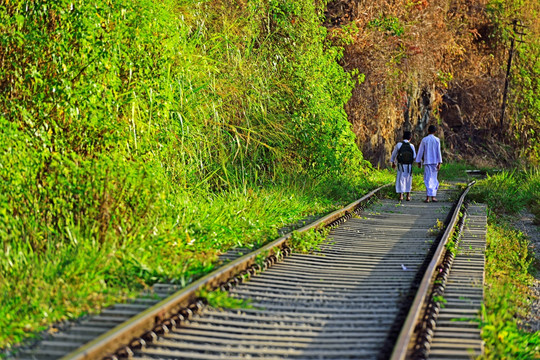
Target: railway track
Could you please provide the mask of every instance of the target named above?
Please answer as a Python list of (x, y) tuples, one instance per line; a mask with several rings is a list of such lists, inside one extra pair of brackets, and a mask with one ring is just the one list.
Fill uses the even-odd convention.
[[(129, 305), (119, 305), (63, 333), (57, 334), (35, 348), (23, 351), (18, 355), (20, 359), (137, 359), (244, 359), (253, 358), (276, 359), (467, 359), (482, 352), (482, 344), (476, 320), (483, 296), (483, 252), (485, 244), (485, 208), (480, 205), (471, 206), (472, 214), (466, 219), (463, 205), (467, 190), (460, 194), (455, 191), (440, 191), (438, 203), (422, 203), (422, 193), (413, 193), (413, 201), (398, 204), (394, 201), (375, 199), (378, 189), (351, 205), (299, 230), (304, 231), (329, 224), (333, 227), (326, 241), (310, 254), (294, 253), (289, 247), (287, 235), (257, 251), (232, 261), (216, 272), (179, 291), (167, 285), (159, 285), (159, 296)], [(202, 287), (226, 290), (232, 298), (245, 300), (250, 306), (220, 309), (209, 306), (196, 295)], [(448, 252), (446, 243), (452, 239), (460, 246)]]

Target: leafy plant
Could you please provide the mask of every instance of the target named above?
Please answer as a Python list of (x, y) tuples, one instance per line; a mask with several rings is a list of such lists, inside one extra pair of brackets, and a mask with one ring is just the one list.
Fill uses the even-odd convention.
[(343, 49), (332, 45), (322, 24), (323, 4), (310, 1), (152, 1), (148, 0), (36, 2), (17, 0), (0, 5), (0, 192), (0, 288), (1, 315), (0, 347), (9, 347), (59, 321), (76, 318), (132, 296), (158, 281), (172, 281), (184, 286), (215, 268), (218, 255), (236, 247), (256, 248), (278, 236), (278, 229), (313, 214), (324, 214), (356, 198), (383, 181), (362, 158), (344, 110), (358, 75), (345, 72), (339, 64)]
[(436, 296), (432, 296), (434, 297), (432, 298), (434, 302), (440, 303), (442, 309), (443, 308), (444, 308), (447, 301), (444, 297), (445, 296), (437, 295)]
[(400, 22), (398, 18), (391, 16), (382, 16), (382, 15), (377, 18), (369, 21), (368, 25), (369, 27), (378, 29), (378, 30), (386, 32), (394, 36), (400, 36), (404, 34), (404, 29)]
[(432, 236), (436, 236), (439, 235), (444, 228), (444, 222), (443, 222), (438, 219), (437, 219), (436, 223), (432, 228), (428, 229), (428, 234)]
[(449, 84), (453, 79), (453, 74), (450, 72), (438, 71), (437, 74), (437, 80), (446, 88), (447, 88)]
[(298, 251), (302, 253), (307, 253), (313, 251), (320, 251), (319, 247), (323, 242), (327, 240), (327, 236), (331, 230), (327, 227), (324, 227), (320, 229), (311, 229), (307, 231), (301, 233), (293, 231), (292, 235), (289, 241), (291, 245), (292, 249)]
[(200, 290), (198, 296), (203, 298), (207, 300), (209, 306), (217, 309), (221, 309), (225, 308), (230, 309), (250, 309), (254, 307), (250, 304), (251, 300), (240, 299), (230, 296), (228, 292), (226, 292), (219, 290), (212, 291)]
[(516, 319), (521, 318), (526, 314), (529, 302), (529, 292), (528, 285), (532, 282), (532, 277), (528, 272), (533, 259), (528, 249), (528, 243), (524, 236), (505, 224), (496, 222), (488, 226), (488, 244), (486, 254), (486, 281), (488, 285), (485, 289), (486, 293), (483, 311), (482, 337), (486, 344), (485, 355), (480, 359), (509, 358), (533, 358), (540, 350), (540, 334), (536, 333), (528, 333), (521, 329)]

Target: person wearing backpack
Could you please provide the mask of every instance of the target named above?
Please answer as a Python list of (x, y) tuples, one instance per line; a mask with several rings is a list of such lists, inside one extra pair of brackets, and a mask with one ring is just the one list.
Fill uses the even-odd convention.
[(399, 195), (399, 201), (403, 200), (404, 193), (406, 193), (406, 200), (410, 202), (410, 193), (412, 185), (412, 173), (413, 163), (416, 156), (414, 145), (410, 143), (413, 134), (409, 131), (404, 131), (403, 137), (403, 141), (396, 144), (392, 153), (390, 161), (393, 169), (397, 167), (396, 186), (395, 184), (396, 191)]
[(428, 127), (428, 135), (422, 139), (416, 159), (419, 168), (421, 168), (421, 163), (423, 160), (424, 170), (424, 181), (426, 188), (426, 199), (423, 201), (427, 203), (432, 202), (437, 202), (436, 196), (439, 185), (437, 177), (439, 171), (442, 163), (442, 159), (440, 141), (434, 134), (436, 133), (437, 129), (433, 124)]

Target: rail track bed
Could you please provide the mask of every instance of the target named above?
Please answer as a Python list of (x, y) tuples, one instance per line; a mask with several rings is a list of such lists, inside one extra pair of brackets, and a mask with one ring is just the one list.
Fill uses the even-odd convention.
[[(159, 334), (154, 334), (152, 341), (139, 340), (136, 346), (122, 351), (133, 359), (245, 359), (253, 358), (274, 359), (383, 359), (391, 358), (394, 347), (426, 269), (430, 263), (437, 241), (442, 235), (442, 223), (447, 221), (454, 201), (459, 195), (455, 190), (439, 191), (438, 203), (422, 203), (423, 193), (413, 193), (412, 201), (399, 203), (394, 200), (377, 200), (367, 208), (331, 230), (327, 241), (311, 254), (294, 253), (229, 290), (229, 296), (247, 301), (250, 306), (233, 309), (218, 309), (207, 306), (191, 316), (184, 317), (181, 326), (173, 326)], [(456, 329), (443, 329), (454, 317), (474, 319), (477, 315), (483, 294), (477, 291), (483, 286), (483, 240), (485, 236), (485, 216), (475, 207), (474, 230), (474, 243), (464, 243), (469, 252), (464, 261), (457, 255), (455, 261), (458, 266), (447, 280), (449, 294), (455, 293), (458, 298), (449, 302), (461, 310), (449, 308), (449, 312), (437, 311), (442, 325), (436, 337), (430, 335), (426, 358), (433, 340), (432, 355), (442, 358), (451, 358), (444, 354), (469, 354), (482, 350), (478, 330), (469, 339), (469, 344), (464, 346), (457, 336), (449, 340), (447, 335)], [(46, 359), (62, 357), (60, 339), (66, 339), (66, 334), (57, 334), (58, 344), (53, 338), (33, 349), (20, 353), (20, 359)], [(472, 260), (476, 266), (473, 278), (461, 276)], [(74, 352), (63, 359), (83, 359), (92, 358), (85, 352)], [(461, 319), (467, 328), (471, 329), (472, 321)], [(47, 352), (55, 352), (53, 357), (47, 356)], [(456, 343), (460, 343), (461, 348), (456, 350)], [(477, 287), (469, 292), (469, 286)], [(463, 298), (465, 292), (470, 298)]]
[(460, 238), (442, 296), (444, 300), (444, 306), (439, 310), (431, 344), (429, 346), (429, 359), (435, 360), (442, 359), (470, 359), (482, 354), (483, 348), (478, 321), (478, 313), (483, 302), (484, 293), (483, 289), (485, 262), (485, 250), (486, 244), (485, 239), (487, 222), (486, 209), (485, 205), (470, 205), (467, 210), (467, 220)]
[[(438, 221), (444, 221), (452, 203), (444, 201), (427, 204), (420, 202), (415, 197), (414, 202), (398, 204), (391, 200), (384, 200), (362, 213), (359, 218), (353, 217), (330, 233), (328, 243), (312, 254), (293, 254), (259, 275), (231, 290), (231, 296), (249, 300), (254, 309), (204, 310), (181, 329), (165, 335), (158, 341), (135, 353), (134, 359), (244, 359), (248, 356), (273, 359), (290, 358), (323, 359), (377, 358), (388, 350), (385, 346), (397, 317), (403, 315), (402, 306), (435, 238), (434, 227)], [(447, 199), (449, 194), (445, 193), (440, 199)]]

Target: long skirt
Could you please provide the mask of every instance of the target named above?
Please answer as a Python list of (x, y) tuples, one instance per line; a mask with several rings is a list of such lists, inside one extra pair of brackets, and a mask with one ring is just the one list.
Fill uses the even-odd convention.
[(396, 186), (396, 193), (407, 193), (411, 191), (412, 181), (412, 164), (406, 165), (408, 164), (398, 164), (398, 167), (395, 188)]
[(424, 164), (424, 181), (426, 188), (427, 196), (436, 196), (439, 186), (439, 182), (437, 178), (438, 172), (436, 164)]

